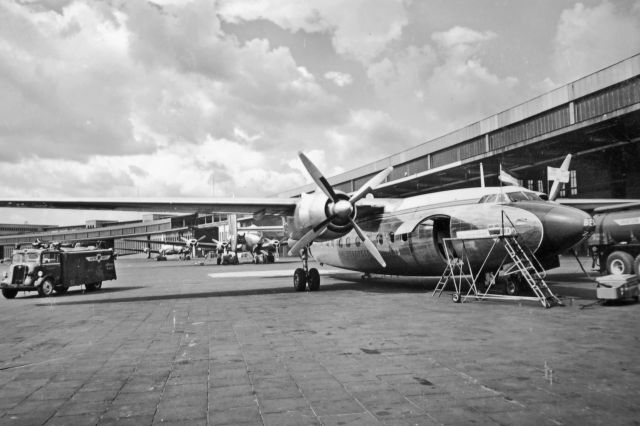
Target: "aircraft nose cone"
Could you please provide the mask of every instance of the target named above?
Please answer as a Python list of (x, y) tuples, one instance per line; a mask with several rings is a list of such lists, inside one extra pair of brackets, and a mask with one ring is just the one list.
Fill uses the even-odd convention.
[(333, 211), (335, 215), (341, 218), (345, 218), (349, 217), (353, 210), (352, 204), (348, 202), (350, 201), (344, 200), (338, 200), (335, 204), (333, 208)]
[(542, 219), (544, 230), (542, 249), (557, 252), (563, 251), (572, 247), (591, 234), (595, 228), (593, 218), (588, 214), (580, 210), (566, 206), (559, 205), (554, 207), (546, 213)]

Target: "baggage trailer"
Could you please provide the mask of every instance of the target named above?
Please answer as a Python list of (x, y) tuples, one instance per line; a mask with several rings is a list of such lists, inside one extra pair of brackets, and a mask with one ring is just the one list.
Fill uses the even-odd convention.
[(638, 276), (629, 274), (617, 275), (614, 274), (597, 278), (597, 298), (605, 303), (611, 300), (626, 300), (631, 299), (637, 301), (640, 295), (638, 285)]
[(87, 291), (95, 291), (101, 289), (103, 281), (117, 279), (115, 265), (115, 256), (112, 249), (99, 249), (51, 247), (47, 248), (34, 248), (14, 250), (9, 267), (0, 283), (0, 287), (5, 298), (14, 299), (19, 291), (37, 291), (40, 296), (49, 296), (54, 292), (61, 294), (66, 293), (69, 287), (74, 286), (84, 285)]

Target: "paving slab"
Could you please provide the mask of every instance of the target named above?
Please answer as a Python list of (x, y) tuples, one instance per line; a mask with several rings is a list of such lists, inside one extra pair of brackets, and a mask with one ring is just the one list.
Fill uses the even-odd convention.
[(592, 283), (570, 262), (548, 277), (553, 287), (583, 289), (564, 296), (572, 300), (567, 306), (544, 309), (538, 303), (503, 301), (472, 301), (456, 305), (447, 294), (439, 298), (430, 296), (438, 278), (375, 277), (363, 283), (357, 273), (328, 269), (322, 275), (321, 292), (293, 292), (292, 279), (277, 271), (300, 266), (285, 260), (275, 265), (201, 266), (179, 261), (156, 262), (124, 257), (117, 262), (119, 280), (104, 283), (103, 291), (88, 293), (73, 289), (66, 294), (44, 298), (22, 293), (12, 300), (0, 299), (0, 323), (4, 324), (0, 346), (0, 424), (194, 424), (321, 425), (420, 424), (633, 424), (640, 416), (635, 397), (640, 391), (639, 341), (636, 337), (640, 305), (628, 303), (609, 306), (589, 305)]

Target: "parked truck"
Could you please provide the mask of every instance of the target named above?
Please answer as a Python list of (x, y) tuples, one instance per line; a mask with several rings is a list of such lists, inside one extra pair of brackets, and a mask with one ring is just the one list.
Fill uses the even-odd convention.
[(589, 249), (601, 272), (617, 275), (630, 274), (640, 274), (640, 203), (629, 203), (608, 207), (596, 208), (594, 218), (596, 226), (595, 231), (588, 240)]
[(15, 298), (19, 291), (37, 291), (40, 296), (49, 296), (54, 292), (61, 294), (66, 293), (70, 286), (84, 285), (87, 291), (95, 291), (101, 289), (103, 281), (117, 279), (115, 265), (115, 256), (112, 249), (89, 249), (84, 247), (74, 248), (64, 248), (57, 246), (43, 247), (35, 246), (31, 248), (15, 250), (12, 255), (11, 262), (0, 284), (3, 296), (9, 299)]

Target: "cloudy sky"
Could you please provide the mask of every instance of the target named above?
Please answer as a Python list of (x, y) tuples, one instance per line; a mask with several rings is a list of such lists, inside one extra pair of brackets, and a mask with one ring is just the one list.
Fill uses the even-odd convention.
[[(0, 196), (172, 196), (264, 196), (308, 182), (295, 153), (305, 151), (327, 175), (335, 174), (402, 150), (474, 122), (630, 56), (640, 51), (640, 0), (549, 0), (527, 1), (489, 0), (329, 0), (109, 1), (1, 1), (0, 7)], [(34, 213), (0, 208), (0, 222), (82, 223), (85, 218), (103, 218), (107, 213), (65, 216), (60, 212)]]

